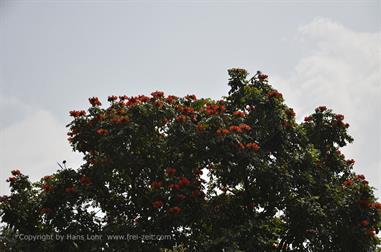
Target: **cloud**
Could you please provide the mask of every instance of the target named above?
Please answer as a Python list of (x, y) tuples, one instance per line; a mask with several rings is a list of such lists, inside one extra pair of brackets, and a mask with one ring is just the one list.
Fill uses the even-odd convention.
[(67, 159), (69, 166), (74, 168), (81, 164), (81, 157), (78, 153), (73, 153), (67, 141), (65, 125), (63, 125), (49, 112), (45, 110), (37, 110), (29, 108), (30, 112), (21, 120), (0, 129), (0, 147), (1, 151), (0, 162), (0, 195), (8, 193), (8, 186), (5, 182), (6, 178), (10, 176), (11, 169), (20, 169), (22, 173), (29, 175), (31, 180), (35, 181), (43, 176), (51, 173), (59, 168), (57, 163)]
[(372, 185), (378, 187), (377, 195), (381, 197), (381, 175), (380, 171), (381, 165), (380, 153), (381, 149), (381, 142), (379, 130), (381, 128), (380, 111), (381, 55), (381, 32), (371, 33), (357, 32), (331, 20), (323, 18), (318, 18), (299, 28), (299, 40), (295, 46), (299, 47), (303, 43), (312, 43), (312, 50), (301, 59), (288, 76), (274, 76), (273, 81), (284, 93), (287, 101), (294, 107), (298, 114), (298, 119), (302, 120), (304, 116), (313, 112), (314, 108), (320, 105), (326, 105), (338, 113), (344, 114), (347, 122), (351, 125), (350, 134), (356, 139), (352, 145), (344, 149), (348, 157), (356, 159), (355, 170), (360, 173), (364, 173), (369, 179)]

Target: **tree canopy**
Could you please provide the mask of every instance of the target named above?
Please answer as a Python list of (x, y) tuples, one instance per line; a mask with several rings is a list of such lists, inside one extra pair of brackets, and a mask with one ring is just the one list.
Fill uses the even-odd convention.
[(198, 99), (194, 94), (179, 98), (156, 90), (149, 96), (109, 96), (106, 108), (96, 96), (89, 99), (91, 105), (88, 110), (71, 111), (72, 121), (69, 125), (68, 139), (74, 151), (84, 153), (84, 164), (74, 170), (65, 161), (57, 171), (33, 183), (17, 169), (9, 179), (11, 194), (0, 198), (0, 214), (3, 224), (1, 229), (0, 248), (7, 251), (50, 251), (57, 249), (64, 251), (159, 251), (179, 246), (188, 251), (374, 251), (379, 241), (376, 235), (380, 227), (380, 214), (381, 204), (376, 202), (373, 189), (363, 175), (353, 172), (354, 160), (347, 159), (339, 150), (354, 140), (347, 133), (348, 126), (343, 116), (322, 105), (300, 123), (295, 120), (295, 112), (284, 103), (283, 96), (268, 83), (268, 76), (258, 71), (250, 80), (247, 71), (242, 69), (228, 69), (230, 92), (220, 100)]

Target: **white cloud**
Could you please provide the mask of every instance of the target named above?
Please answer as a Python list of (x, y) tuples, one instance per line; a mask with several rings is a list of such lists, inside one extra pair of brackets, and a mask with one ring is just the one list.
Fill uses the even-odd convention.
[(8, 185), (5, 181), (10, 175), (10, 171), (14, 169), (20, 169), (22, 173), (29, 175), (31, 180), (35, 181), (43, 176), (51, 173), (59, 168), (57, 162), (67, 160), (70, 167), (76, 168), (81, 163), (81, 159), (80, 155), (72, 152), (67, 139), (65, 125), (63, 125), (55, 119), (53, 115), (44, 110), (33, 110), (30, 108), (31, 113), (26, 115), (23, 119), (17, 122), (0, 129), (0, 147), (1, 151), (0, 164), (1, 168), (0, 179), (0, 195), (4, 194), (8, 192)]
[(379, 117), (381, 104), (380, 99), (381, 69), (381, 32), (373, 33), (356, 32), (340, 24), (324, 18), (317, 18), (307, 25), (301, 26), (299, 30), (300, 40), (304, 43), (312, 43), (313, 49), (300, 60), (288, 77), (276, 76), (273, 79), (274, 84), (284, 92), (287, 102), (294, 107), (300, 120), (306, 115), (312, 113), (315, 107), (322, 105), (326, 105), (331, 108), (337, 113), (345, 114), (346, 121), (350, 123), (350, 133), (354, 136), (355, 140), (353, 144), (345, 149), (346, 156), (356, 158), (355, 170), (366, 175), (373, 186), (378, 187), (377, 195), (381, 197), (381, 175), (380, 170), (381, 166), (380, 151), (381, 153), (380, 134), (381, 125)]

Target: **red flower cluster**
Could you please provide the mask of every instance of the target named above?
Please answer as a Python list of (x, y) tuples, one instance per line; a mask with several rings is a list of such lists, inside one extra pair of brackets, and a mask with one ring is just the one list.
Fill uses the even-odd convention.
[(74, 110), (69, 112), (70, 116), (77, 118), (76, 117), (84, 116), (86, 115), (86, 111), (82, 110), (80, 111), (76, 111)]
[(168, 187), (170, 189), (174, 189), (179, 190), (180, 188), (180, 184), (169, 184)]
[(159, 189), (162, 185), (162, 181), (153, 181), (151, 184), (151, 188), (155, 189)]
[(206, 129), (208, 127), (204, 124), (197, 124), (196, 127), (198, 131), (202, 131)]
[(270, 98), (274, 97), (277, 98), (282, 98), (283, 97), (282, 94), (275, 90), (270, 92), (266, 95)]
[(268, 75), (264, 74), (259, 74), (258, 77), (259, 80), (264, 80), (268, 78)]
[(251, 131), (249, 130), (253, 129), (248, 125), (243, 123), (242, 122), (239, 126), (241, 130)]
[(225, 106), (223, 105), (215, 105), (207, 104), (205, 110), (205, 111), (208, 115), (217, 114), (221, 112), (224, 112), (225, 110)]
[(349, 179), (348, 179), (344, 181), (343, 184), (343, 185), (347, 186), (351, 186), (353, 184), (353, 180)]
[(162, 207), (163, 206), (163, 202), (159, 200), (155, 201), (152, 203), (152, 204), (154, 208), (158, 209)]
[(296, 114), (292, 108), (288, 108), (290, 109), (286, 110), (286, 114), (290, 117), (295, 117)]
[(18, 170), (12, 170), (11, 173), (13, 176), (20, 176), (21, 174), (20, 170), (16, 169)]
[(189, 100), (193, 100), (193, 101), (197, 99), (195, 95), (189, 95), (185, 96), (185, 99)]
[(239, 111), (235, 111), (234, 113), (233, 111), (233, 115), (239, 117), (245, 117), (246, 114), (243, 112)]
[(231, 132), (241, 132), (241, 128), (239, 126), (233, 125), (234, 126), (230, 126), (229, 129)]
[(355, 164), (355, 160), (351, 159), (346, 161), (347, 165), (354, 165)]
[(96, 106), (100, 106), (102, 105), (98, 98), (99, 97), (91, 97), (93, 98), (89, 98), (89, 100), (90, 104), (94, 107)]
[(101, 128), (97, 130), (96, 129), (96, 133), (100, 135), (105, 135), (109, 134), (109, 131), (106, 129)]
[(108, 101), (111, 102), (115, 101), (119, 98), (118, 97), (113, 95), (114, 96), (108, 96)]
[(180, 207), (174, 206), (176, 207), (169, 208), (168, 212), (175, 215), (179, 214), (182, 210)]
[(10, 177), (5, 181), (8, 182), (12, 183), (16, 181), (16, 177)]
[(92, 180), (88, 177), (86, 176), (82, 176), (80, 179), (80, 183), (83, 185), (88, 185), (92, 184)]
[(54, 186), (53, 186), (49, 184), (46, 183), (42, 185), (41, 188), (46, 191), (50, 191), (54, 189)]
[(179, 122), (185, 122), (187, 119), (188, 118), (184, 115), (181, 115), (177, 116), (175, 120)]
[(166, 100), (167, 102), (171, 104), (172, 103), (178, 99), (178, 97), (171, 95), (169, 95)]
[(121, 123), (125, 123), (129, 121), (129, 118), (127, 117), (113, 117), (111, 120), (111, 122), (117, 124)]
[(229, 134), (231, 132), (227, 129), (218, 129), (216, 132), (217, 135), (220, 136)]
[(175, 174), (177, 170), (176, 169), (176, 168), (169, 167), (167, 168), (166, 169), (166, 174), (169, 176), (171, 176)]
[(68, 193), (74, 193), (76, 190), (74, 186), (70, 186), (70, 187), (65, 188), (65, 192)]
[(375, 202), (377, 203), (374, 203), (370, 204), (370, 207), (373, 208), (380, 210), (381, 210), (381, 203)]
[(55, 176), (49, 175), (48, 176), (44, 176), (43, 179), (44, 180), (49, 180), (53, 178)]
[(164, 93), (161, 91), (154, 91), (156, 92), (152, 92), (151, 95), (152, 97), (156, 98), (160, 98), (164, 96)]
[(344, 119), (344, 116), (340, 114), (336, 114), (338, 115), (335, 115), (335, 119), (341, 121)]
[(314, 110), (317, 112), (323, 112), (327, 110), (327, 107), (325, 106), (320, 106)]
[(255, 143), (248, 143), (247, 145), (246, 143), (246, 148), (251, 149), (257, 151), (260, 149), (259, 145)]
[(308, 116), (304, 118), (305, 123), (306, 122), (309, 122), (313, 120), (313, 117), (312, 116)]
[(179, 185), (184, 186), (191, 184), (190, 183), (190, 181), (185, 177), (181, 177), (179, 183)]
[(362, 220), (360, 224), (363, 226), (368, 226), (369, 225), (369, 221), (367, 219), (363, 219), (365, 220)]

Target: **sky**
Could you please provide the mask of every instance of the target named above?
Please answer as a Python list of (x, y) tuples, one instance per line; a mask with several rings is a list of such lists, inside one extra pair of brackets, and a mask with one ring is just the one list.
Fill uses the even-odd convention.
[(12, 169), (19, 169), (34, 181), (58, 169), (57, 161), (67, 160), (69, 166), (74, 168), (82, 165), (81, 155), (72, 151), (67, 140), (65, 125), (71, 121), (67, 111), (88, 108), (88, 97), (97, 96), (105, 101), (109, 95), (129, 95), (148, 94), (156, 90), (180, 96), (190, 94), (217, 99), (227, 94), (227, 69), (234, 67), (245, 68), (252, 74), (259, 70), (268, 74), (270, 83), (284, 95), (287, 104), (294, 108), (299, 122), (318, 106), (325, 105), (337, 112), (345, 115), (345, 121), (351, 125), (349, 132), (355, 139), (352, 145), (343, 149), (346, 156), (356, 160), (355, 171), (364, 175), (376, 189), (376, 195), (381, 198), (381, 120), (379, 116), (381, 111), (381, 1), (359, 0), (304, 1), (298, 0), (270, 1), (207, 1), (188, 0), (184, 1), (158, 1), (44, 0), (0, 0), (0, 195), (8, 193), (8, 185), (5, 181)]

